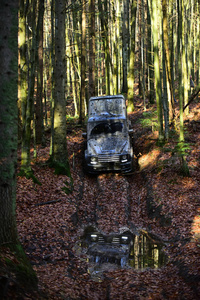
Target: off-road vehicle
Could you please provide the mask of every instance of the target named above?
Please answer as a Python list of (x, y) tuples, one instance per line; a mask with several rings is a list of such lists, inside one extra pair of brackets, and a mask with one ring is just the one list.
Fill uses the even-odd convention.
[(129, 124), (127, 116), (126, 103), (125, 99), (123, 95), (116, 95), (114, 96), (105, 96), (91, 97), (89, 101), (87, 128), (87, 133), (83, 133), (83, 135), (87, 140), (84, 155), (84, 166), (87, 172), (91, 173), (95, 173), (107, 171), (111, 171), (132, 172), (133, 150), (130, 136), (133, 130), (129, 129)]

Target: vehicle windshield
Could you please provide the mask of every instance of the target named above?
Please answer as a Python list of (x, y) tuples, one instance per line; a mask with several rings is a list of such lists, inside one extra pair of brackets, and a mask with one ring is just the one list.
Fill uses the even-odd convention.
[(89, 128), (90, 136), (94, 136), (102, 134), (109, 134), (126, 133), (127, 131), (126, 122), (123, 120), (119, 120), (117, 121), (111, 121), (97, 122), (89, 123)]
[(113, 115), (124, 115), (125, 117), (125, 108), (126, 110), (124, 99), (122, 98), (114, 98), (110, 99), (100, 99), (90, 100), (89, 107), (89, 117), (99, 116), (104, 114)]

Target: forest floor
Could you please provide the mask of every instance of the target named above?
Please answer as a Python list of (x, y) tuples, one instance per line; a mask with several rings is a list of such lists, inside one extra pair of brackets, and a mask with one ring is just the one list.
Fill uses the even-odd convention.
[[(128, 176), (117, 173), (112, 173), (90, 176), (84, 173), (82, 169), (84, 140), (82, 134), (83, 129), (69, 122), (67, 140), (69, 158), (73, 183), (73, 189), (68, 177), (61, 175), (55, 175), (54, 170), (48, 167), (46, 163), (49, 157), (49, 140), (47, 139), (47, 148), (37, 147), (37, 159), (32, 159), (32, 168), (36, 177), (40, 182), (41, 186), (28, 179), (18, 176), (17, 189), (17, 222), (19, 237), (25, 251), (38, 277), (38, 290), (32, 294), (23, 287), (15, 292), (16, 298), (13, 295), (12, 289), (7, 289), (7, 299), (113, 299), (184, 299), (191, 300), (200, 299), (200, 105), (197, 101), (191, 105), (189, 117), (185, 120), (186, 134), (186, 141), (189, 145), (186, 158), (190, 172), (190, 176), (185, 177), (181, 174), (179, 153), (177, 151), (177, 136), (175, 132), (170, 132), (170, 138), (168, 143), (161, 147), (157, 145), (157, 133), (155, 123), (148, 118), (151, 114), (150, 108), (144, 113), (142, 103), (138, 100), (135, 112), (130, 115), (134, 135), (135, 152), (138, 158), (138, 167)], [(80, 250), (80, 239), (88, 225), (94, 226), (99, 232), (107, 235), (120, 232), (126, 227), (133, 233), (144, 231), (162, 241), (164, 251), (168, 258), (167, 262), (164, 266), (157, 268), (150, 267), (136, 268), (129, 266), (121, 266), (115, 267), (109, 263), (96, 279), (92, 274), (87, 254)]]

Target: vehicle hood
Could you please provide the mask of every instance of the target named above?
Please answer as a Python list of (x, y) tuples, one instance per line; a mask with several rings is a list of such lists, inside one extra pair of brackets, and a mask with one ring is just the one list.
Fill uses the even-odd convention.
[(117, 153), (119, 154), (123, 152), (128, 150), (128, 144), (127, 137), (117, 136), (108, 137), (104, 137), (100, 136), (102, 137), (91, 138), (88, 142), (88, 149), (89, 153), (93, 155), (104, 154), (112, 154)]

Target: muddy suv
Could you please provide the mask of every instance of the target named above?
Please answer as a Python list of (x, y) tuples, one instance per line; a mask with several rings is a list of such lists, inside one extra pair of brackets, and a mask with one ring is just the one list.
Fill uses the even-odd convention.
[(113, 96), (102, 96), (90, 98), (89, 103), (88, 112), (87, 133), (83, 133), (83, 136), (87, 138), (86, 147), (84, 155), (85, 164), (84, 165), (87, 172), (91, 173), (95, 173), (107, 171), (114, 171), (131, 172), (132, 170), (133, 151), (130, 134), (133, 132), (129, 128), (129, 123), (127, 117), (125, 98), (121, 95), (117, 95)]

